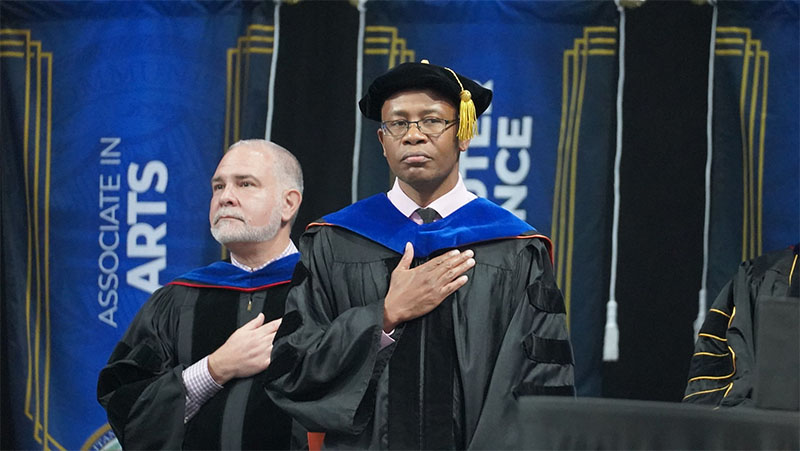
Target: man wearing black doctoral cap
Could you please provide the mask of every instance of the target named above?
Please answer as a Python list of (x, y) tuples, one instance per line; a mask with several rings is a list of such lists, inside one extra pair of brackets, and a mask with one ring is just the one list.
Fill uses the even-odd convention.
[(458, 158), (476, 131), (476, 117), (488, 108), (493, 92), (452, 70), (423, 62), (402, 64), (375, 79), (358, 106), (366, 117), (381, 122), (377, 134), (390, 168), (397, 178), (391, 190), (363, 200), (312, 223), (299, 242), (303, 257), (296, 268), (284, 318), (276, 337), (266, 388), (272, 399), (310, 430), (326, 432), (325, 445), (335, 448), (425, 449), (501, 448), (515, 445), (510, 429), (518, 422), (517, 398), (524, 395), (573, 395), (573, 368), (562, 297), (553, 279), (551, 242), (509, 212), (468, 192), (458, 172)]

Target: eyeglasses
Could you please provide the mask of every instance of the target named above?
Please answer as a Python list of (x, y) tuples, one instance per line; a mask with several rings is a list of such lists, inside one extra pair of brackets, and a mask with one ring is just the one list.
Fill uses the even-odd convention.
[(449, 126), (457, 121), (457, 119), (449, 120), (433, 117), (427, 117), (417, 121), (399, 120), (385, 121), (381, 123), (381, 128), (390, 135), (394, 137), (402, 137), (409, 131), (411, 124), (415, 124), (420, 132), (427, 135), (438, 135), (443, 133)]

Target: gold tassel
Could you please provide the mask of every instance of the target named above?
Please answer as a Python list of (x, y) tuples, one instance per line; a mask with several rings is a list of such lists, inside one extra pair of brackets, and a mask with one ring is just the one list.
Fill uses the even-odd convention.
[[(472, 100), (470, 91), (466, 90), (456, 74), (451, 68), (443, 67), (452, 74), (461, 88), (460, 96), (459, 117), (460, 121), (457, 136), (462, 141), (468, 140), (475, 136), (477, 132), (477, 118), (474, 103)], [(422, 62), (426, 63), (427, 59)]]
[(463, 141), (471, 139), (477, 132), (477, 121), (475, 105), (471, 98), (471, 93), (467, 90), (462, 90), (460, 94), (460, 100), (461, 98), (459, 113), (460, 122), (457, 137)]

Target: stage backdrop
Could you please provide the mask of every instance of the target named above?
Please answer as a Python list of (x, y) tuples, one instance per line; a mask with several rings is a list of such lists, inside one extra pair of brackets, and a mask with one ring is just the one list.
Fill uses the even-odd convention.
[[(389, 188), (391, 179), (376, 138), (377, 123), (361, 118), (355, 103), (373, 77), (404, 61), (428, 60), (473, 77), (495, 91), (494, 102), (479, 122), (479, 133), (460, 161), (467, 188), (503, 206), (554, 239), (556, 277), (564, 293), (574, 345), (579, 395), (600, 395), (602, 334), (609, 288), (618, 72), (621, 18), (613, 1), (567, 1), (243, 2), (239, 1), (35, 2), (4, 0), (0, 5), (0, 161), (2, 165), (0, 293), (2, 300), (2, 443), (13, 448), (97, 449), (116, 445), (95, 395), (97, 374), (137, 310), (153, 290), (191, 268), (219, 259), (221, 251), (208, 232), (209, 179), (224, 148), (240, 138), (267, 137), (295, 152), (304, 168), (307, 188), (294, 236), (309, 222), (358, 199)], [(719, 27), (741, 27), (742, 56), (718, 54), (715, 103), (732, 95), (748, 105), (733, 105), (734, 167), (734, 208), (715, 200), (711, 212), (711, 255), (711, 274), (731, 273), (740, 258), (797, 238), (797, 2), (777, 2), (747, 25), (720, 12)], [(735, 228), (736, 255), (713, 254), (730, 240), (713, 230)], [(715, 174), (713, 196), (727, 195), (729, 187), (716, 185), (731, 176)], [(728, 145), (717, 144), (713, 152), (720, 171)], [(724, 115), (717, 115), (714, 129), (721, 131)], [(722, 76), (725, 61), (731, 62), (731, 74)], [(726, 76), (735, 89), (719, 87)]]

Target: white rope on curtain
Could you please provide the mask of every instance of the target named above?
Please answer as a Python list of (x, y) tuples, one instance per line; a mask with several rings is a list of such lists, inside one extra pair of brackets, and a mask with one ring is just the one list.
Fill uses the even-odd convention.
[(617, 2), (617, 8), (620, 14), (619, 31), (618, 62), (619, 66), (618, 73), (616, 108), (616, 149), (614, 165), (614, 196), (610, 274), (609, 293), (609, 299), (606, 306), (606, 317), (603, 352), (603, 361), (617, 361), (619, 357), (619, 330), (617, 322), (616, 284), (617, 274), (618, 250), (619, 215), (620, 205), (620, 169), (622, 150), (622, 123), (623, 93), (625, 74), (625, 9)]
[[(355, 102), (358, 102), (362, 96), (363, 86), (363, 46), (365, 30), (366, 0), (358, 0), (359, 21), (357, 53), (356, 96)], [(363, 119), (358, 108), (356, 108), (355, 115), (355, 135), (353, 155), (351, 183), (351, 203), (358, 201), (358, 192), (359, 170), (361, 144), (362, 126)]]
[(711, 2), (713, 8), (709, 48), (707, 108), (707, 154), (705, 172), (705, 201), (703, 247), (703, 262), (701, 286), (698, 297), (698, 313), (693, 325), (695, 341), (697, 340), (700, 329), (705, 319), (707, 308), (707, 286), (709, 258), (710, 217), (711, 201), (711, 174), (713, 159), (713, 103), (714, 69), (715, 60), (714, 55), (716, 38), (717, 18), (718, 11), (716, 1)]
[(271, 136), (274, 107), (274, 90), (279, 47), (279, 35), (280, 13), (281, 0), (275, 0), (273, 23), (274, 24), (273, 43), (273, 49), (270, 67), (270, 73), (268, 85), (268, 98), (267, 113), (265, 127), (265, 135), (264, 139), (268, 141), (271, 140)]

